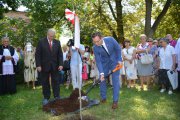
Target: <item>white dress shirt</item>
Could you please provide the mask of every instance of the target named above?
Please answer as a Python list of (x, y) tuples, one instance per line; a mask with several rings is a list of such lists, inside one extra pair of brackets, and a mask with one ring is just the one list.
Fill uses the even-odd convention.
[[(102, 46), (104, 47), (108, 54), (109, 54), (109, 52), (105, 43), (103, 39), (103, 41)], [(100, 75), (104, 75), (104, 73), (100, 73)]]
[[(2, 65), (3, 65), (2, 75), (11, 75), (16, 74), (14, 72), (13, 65), (11, 60), (5, 60), (5, 63), (4, 61)], [(16, 49), (13, 56), (12, 56), (15, 62), (16, 65), (19, 59), (19, 57), (16, 51)], [(4, 49), (3, 54), (3, 56), (11, 56), (9, 49)], [(0, 55), (0, 59), (2, 59), (2, 55)]]
[(172, 69), (173, 63), (173, 59), (172, 55), (175, 55), (175, 51), (174, 47), (173, 47), (169, 45), (168, 44), (164, 50), (164, 47), (160, 48), (159, 54), (160, 60), (160, 69)]
[(105, 49), (109, 55), (109, 52), (105, 43), (103, 39), (103, 43), (102, 44)]

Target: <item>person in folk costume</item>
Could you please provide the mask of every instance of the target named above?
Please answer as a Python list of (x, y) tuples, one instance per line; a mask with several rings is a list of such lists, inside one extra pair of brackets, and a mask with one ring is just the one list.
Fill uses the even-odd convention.
[(24, 54), (24, 65), (25, 63), (24, 75), (25, 83), (26, 81), (29, 88), (29, 82), (32, 81), (32, 85), (34, 90), (35, 88), (35, 81), (37, 81), (37, 73), (35, 59), (35, 50), (30, 42), (28, 42), (25, 47)]
[(15, 67), (16, 69), (15, 64), (16, 66), (19, 59), (18, 55), (16, 51), (13, 47), (9, 45), (9, 38), (7, 37), (3, 37), (2, 40), (2, 45), (0, 45), (0, 77), (1, 75), (0, 84), (0, 95), (7, 94), (12, 94), (16, 93), (16, 82), (14, 77), (15, 73)]

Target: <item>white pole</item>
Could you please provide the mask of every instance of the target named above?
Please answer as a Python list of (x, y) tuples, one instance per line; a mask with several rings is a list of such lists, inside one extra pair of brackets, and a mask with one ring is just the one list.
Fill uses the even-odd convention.
[[(81, 87), (80, 74), (80, 69), (83, 69), (81, 68), (80, 67), (80, 59), (78, 54), (77, 53), (78, 57), (78, 78), (77, 76), (78, 82), (79, 92), (79, 96), (80, 100), (79, 98), (80, 107), (79, 105), (80, 109), (80, 119), (82, 120), (82, 105), (81, 92)], [(80, 52), (79, 54), (81, 54)]]
[[(77, 54), (78, 66), (77, 66), (78, 67), (78, 76), (77, 76), (77, 79), (78, 79), (79, 97), (80, 99), (79, 99), (79, 103), (80, 105), (79, 108), (80, 108), (80, 118), (82, 120), (82, 100), (81, 100), (81, 81), (80, 81), (80, 75), (82, 75), (80, 74), (80, 69), (82, 69), (82, 68), (80, 68), (80, 57), (82, 56), (80, 55), (81, 53), (79, 52), (79, 50), (76, 51), (79, 53)], [(74, 22), (75, 21), (75, 27), (74, 28), (75, 28), (75, 30), (74, 30), (74, 38), (77, 38), (75, 37), (76, 31), (75, 30), (76, 30), (76, 27), (79, 27), (80, 30), (80, 26), (76, 25), (76, 16), (74, 18), (75, 18)], [(80, 48), (80, 44), (78, 49)], [(76, 41), (74, 41), (74, 44)], [(79, 33), (80, 34), (80, 33)], [(75, 40), (75, 39), (74, 39)]]

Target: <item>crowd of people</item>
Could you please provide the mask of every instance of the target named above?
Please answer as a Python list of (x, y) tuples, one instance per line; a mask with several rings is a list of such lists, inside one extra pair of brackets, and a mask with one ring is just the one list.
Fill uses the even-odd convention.
[(108, 78), (108, 82), (113, 88), (113, 103), (112, 108), (116, 110), (119, 94), (120, 86), (125, 85), (129, 88), (134, 88), (140, 86), (140, 90), (151, 90), (153, 84), (159, 85), (160, 91), (162, 93), (168, 90), (168, 95), (173, 94), (174, 87), (172, 82), (169, 78), (168, 72), (178, 74), (178, 85), (180, 82), (180, 35), (178, 40), (173, 40), (172, 36), (169, 34), (162, 38), (158, 39), (147, 38), (145, 34), (140, 35), (140, 40), (138, 46), (132, 46), (131, 41), (127, 39), (124, 40), (123, 44), (118, 44), (113, 37), (103, 37), (101, 33), (99, 32), (92, 34), (92, 41), (95, 46), (91, 47), (80, 44), (79, 48), (73, 46), (73, 40), (70, 40), (68, 44), (61, 46), (60, 41), (54, 39), (56, 33), (53, 29), (49, 29), (46, 37), (40, 40), (36, 48), (30, 43), (27, 43), (23, 52), (17, 48), (16, 49), (9, 45), (9, 37), (2, 37), (2, 44), (0, 47), (0, 95), (8, 94), (12, 94), (16, 92), (16, 83), (14, 76), (16, 72), (15, 70), (19, 59), (24, 58), (24, 79), (28, 86), (31, 81), (34, 89), (35, 89), (35, 81), (40, 77), (44, 99), (43, 100), (43, 104), (47, 104), (51, 95), (50, 85), (52, 86), (53, 94), (55, 99), (60, 99), (60, 83), (65, 85), (67, 90), (72, 83), (73, 89), (79, 88), (80, 90), (89, 81), (93, 81), (93, 85), (100, 79), (100, 90), (101, 102), (106, 102), (106, 93), (107, 89), (105, 76), (116, 67), (117, 64), (121, 64), (124, 66), (121, 70), (114, 73)]
[[(169, 92), (167, 93), (172, 94), (172, 88), (167, 86), (171, 86), (167, 75), (167, 71), (170, 70), (177, 70), (178, 72), (178, 58), (179, 60), (178, 52), (180, 52), (179, 48), (178, 47), (179, 45), (176, 46), (177, 40), (173, 40), (171, 35), (169, 34), (163, 38), (153, 40), (152, 38), (147, 39), (146, 34), (141, 34), (139, 43), (136, 47), (131, 45), (131, 41), (126, 39), (123, 44), (120, 44), (122, 51), (122, 55), (124, 66), (125, 67), (121, 69), (121, 76), (120, 74), (121, 80), (122, 84), (127, 84), (127, 88), (130, 88), (135, 87), (138, 80), (139, 78), (140, 83), (140, 87), (143, 91), (145, 82), (147, 85), (147, 89), (151, 89), (153, 84), (154, 83), (160, 85), (161, 91), (160, 89), (161, 92), (165, 90), (164, 88), (166, 88)], [(84, 82), (85, 82), (89, 79), (93, 79), (95, 84), (96, 79), (97, 81), (99, 77), (99, 72), (97, 68), (96, 63), (95, 56), (93, 52), (93, 49), (89, 49), (91, 48), (87, 46), (85, 48), (84, 55), (82, 55), (82, 77)], [(145, 64), (141, 63), (142, 56), (147, 55), (147, 54), (152, 56), (153, 61), (151, 63)], [(68, 55), (68, 51), (66, 51), (62, 53)], [(111, 86), (112, 85), (111, 78), (109, 78), (110, 82)], [(124, 78), (126, 80), (122, 80)]]

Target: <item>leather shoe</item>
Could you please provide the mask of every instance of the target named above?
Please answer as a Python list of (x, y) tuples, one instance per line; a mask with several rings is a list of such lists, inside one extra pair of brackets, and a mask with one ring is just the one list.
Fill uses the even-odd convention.
[(112, 109), (117, 109), (118, 107), (118, 103), (117, 102), (113, 102), (112, 107)]
[(102, 99), (101, 102), (102, 103), (106, 103), (106, 99)]

